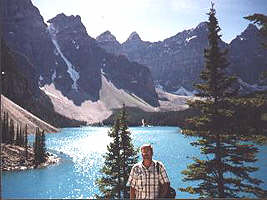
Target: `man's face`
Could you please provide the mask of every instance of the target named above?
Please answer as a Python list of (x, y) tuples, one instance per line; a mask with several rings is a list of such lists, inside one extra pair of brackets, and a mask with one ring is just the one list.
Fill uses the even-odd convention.
[(141, 151), (143, 159), (144, 160), (152, 160), (152, 155), (153, 155), (152, 151), (150, 147), (143, 147)]

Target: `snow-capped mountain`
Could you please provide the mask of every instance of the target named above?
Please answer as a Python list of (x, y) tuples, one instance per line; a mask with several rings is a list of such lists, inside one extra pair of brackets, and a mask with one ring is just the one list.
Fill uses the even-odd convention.
[(187, 90), (183, 87), (182, 86), (176, 91), (172, 93), (183, 96), (194, 96), (194, 92), (191, 92)]

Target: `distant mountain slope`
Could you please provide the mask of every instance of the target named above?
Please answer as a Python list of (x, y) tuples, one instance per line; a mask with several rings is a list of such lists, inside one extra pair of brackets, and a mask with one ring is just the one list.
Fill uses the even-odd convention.
[(159, 107), (154, 107), (150, 105), (142, 99), (132, 93), (126, 92), (125, 90), (116, 88), (113, 83), (106, 78), (105, 74), (102, 74), (101, 83), (100, 98), (97, 102), (88, 100), (84, 102), (79, 106), (75, 104), (69, 99), (62, 94), (60, 90), (56, 89), (53, 84), (42, 87), (42, 91), (45, 92), (52, 102), (56, 111), (61, 114), (71, 119), (73, 119), (85, 121), (90, 124), (98, 123), (108, 118), (112, 115), (113, 111), (121, 108), (124, 103), (127, 107), (136, 108), (132, 110), (142, 110), (142, 112), (148, 112), (153, 113), (171, 111), (182, 111), (187, 109), (186, 101), (195, 97), (181, 96), (177, 95), (168, 93), (162, 90), (158, 89), (156, 91), (159, 97)]
[(89, 100), (85, 101), (79, 106), (75, 104), (69, 99), (62, 94), (53, 84), (42, 87), (42, 90), (48, 95), (52, 102), (56, 111), (61, 114), (69, 118), (79, 120), (85, 121), (90, 124), (95, 123), (101, 122), (112, 114), (112, 110), (121, 108), (123, 104), (130, 107), (138, 107), (146, 111), (158, 111), (158, 109), (153, 107), (146, 102), (142, 99), (136, 96), (135, 94), (126, 92), (125, 90), (116, 88), (112, 82), (107, 79), (103, 74), (101, 80), (100, 96), (98, 101), (93, 101)]
[(46, 132), (57, 132), (60, 130), (45, 122), (32, 114), (16, 104), (7, 98), (5, 96), (1, 95), (1, 114), (3, 114), (3, 112), (8, 112), (9, 116), (9, 118), (14, 120), (14, 121), (19, 123), (24, 128), (27, 123), (28, 129), (28, 133), (35, 133), (35, 130), (37, 127)]

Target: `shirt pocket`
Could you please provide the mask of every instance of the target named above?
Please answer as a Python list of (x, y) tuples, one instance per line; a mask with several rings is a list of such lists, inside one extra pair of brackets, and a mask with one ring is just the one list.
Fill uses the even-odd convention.
[(144, 190), (145, 188), (146, 180), (145, 179), (145, 175), (141, 174), (138, 176), (137, 183), (139, 190)]

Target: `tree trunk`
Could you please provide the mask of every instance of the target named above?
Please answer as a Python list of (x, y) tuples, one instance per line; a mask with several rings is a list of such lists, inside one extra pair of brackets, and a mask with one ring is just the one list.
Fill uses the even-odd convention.
[(220, 136), (218, 132), (216, 135), (216, 149), (215, 156), (217, 169), (218, 175), (217, 184), (218, 182), (218, 188), (219, 198), (223, 198), (225, 197), (224, 192), (224, 184), (223, 177), (222, 164), (220, 151), (221, 145), (220, 140)]

